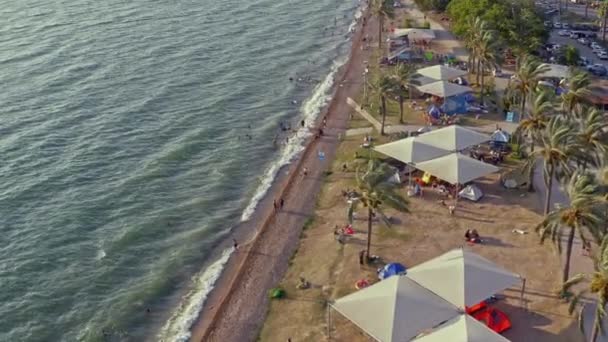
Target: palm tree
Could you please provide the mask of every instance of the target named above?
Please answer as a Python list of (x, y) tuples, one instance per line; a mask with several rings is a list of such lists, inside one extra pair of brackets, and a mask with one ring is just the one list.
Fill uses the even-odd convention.
[(416, 71), (412, 64), (407, 64), (399, 63), (396, 67), (392, 76), (394, 79), (397, 87), (396, 90), (399, 102), (400, 116), (399, 122), (404, 124), (403, 117), (404, 112), (403, 109), (404, 93), (405, 89), (409, 89), (409, 98), (412, 99), (411, 92), (411, 86), (419, 83), (416, 79), (417, 77), (415, 73)]
[(383, 206), (388, 206), (405, 213), (409, 212), (408, 205), (408, 201), (402, 196), (398, 194), (395, 190), (394, 184), (388, 181), (392, 174), (386, 165), (380, 163), (376, 160), (370, 159), (367, 165), (367, 169), (362, 174), (358, 168), (356, 177), (358, 186), (361, 193), (360, 199), (362, 204), (368, 209), (368, 230), (366, 255), (369, 259), (371, 246), (372, 226), (372, 219), (377, 212), (383, 217), (385, 217), (382, 211)]
[[(532, 108), (528, 116), (521, 120), (517, 128), (516, 136), (527, 136), (531, 154), (534, 154), (535, 144), (540, 140), (541, 134), (546, 128), (549, 120), (548, 114), (553, 110), (553, 104), (550, 93), (544, 92), (538, 92), (534, 100)], [(533, 183), (534, 169), (529, 169), (528, 191), (532, 192), (534, 189)]]
[(526, 102), (528, 98), (535, 88), (536, 88), (542, 74), (550, 69), (548, 66), (544, 65), (537, 59), (528, 55), (518, 58), (519, 66), (514, 74), (515, 78), (510, 84), (511, 90), (517, 94), (521, 99), (520, 114), (522, 118), (525, 116)]
[(561, 171), (570, 176), (570, 159), (577, 150), (573, 133), (572, 134), (573, 127), (566, 121), (558, 117), (554, 117), (549, 120), (545, 129), (541, 134), (539, 139), (540, 149), (536, 150), (530, 154), (525, 166), (529, 172), (534, 172), (537, 159), (542, 159), (543, 163), (544, 177), (544, 181), (546, 188), (546, 196), (544, 210), (546, 216), (549, 212), (551, 195), (552, 191), (553, 181), (556, 171)]
[(605, 40), (606, 32), (606, 26), (608, 19), (608, 2), (604, 1), (602, 1), (598, 9), (598, 18), (602, 18), (601, 19), (600, 25), (602, 29), (602, 40), (606, 41)]
[[(602, 327), (602, 322), (606, 316), (606, 306), (608, 302), (608, 236), (603, 238), (598, 251), (593, 257), (594, 271), (591, 275), (591, 280), (588, 289), (582, 291), (571, 297), (569, 309), (570, 313), (572, 314), (580, 299), (586, 292), (590, 292), (595, 295), (596, 303), (596, 308), (594, 316), (593, 330), (589, 342), (595, 342), (600, 333), (604, 334)], [(577, 274), (564, 284), (564, 292), (570, 294), (570, 290), (573, 286), (581, 283), (587, 279), (589, 275), (583, 274)], [(583, 312), (585, 304), (579, 311), (579, 325), (584, 335), (584, 317)]]
[(590, 92), (589, 88), (591, 81), (588, 73), (571, 67), (569, 77), (566, 85), (567, 91), (561, 95), (562, 110), (567, 113), (572, 113), (576, 105), (582, 103), (586, 102)]
[(578, 160), (582, 163), (583, 169), (585, 169), (588, 162), (596, 160), (601, 156), (605, 155), (608, 151), (608, 134), (604, 131), (608, 126), (608, 122), (605, 118), (603, 113), (596, 108), (590, 107), (582, 107), (578, 110), (580, 119), (577, 121), (578, 125), (577, 134), (579, 150)]
[(568, 237), (566, 243), (566, 257), (564, 265), (562, 280), (565, 284), (569, 278), (570, 261), (575, 234), (578, 234), (583, 243), (586, 243), (586, 233), (590, 233), (597, 243), (600, 243), (604, 235), (601, 225), (603, 221), (600, 212), (600, 202), (597, 196), (598, 186), (594, 183), (593, 178), (588, 175), (575, 172), (571, 177), (565, 189), (570, 203), (566, 206), (561, 206), (546, 214), (545, 219), (536, 227), (536, 231), (541, 235), (541, 243), (550, 237), (561, 253), (562, 237), (564, 228), (568, 229)]
[(484, 73), (487, 67), (488, 68), (494, 67), (497, 58), (495, 46), (495, 35), (494, 31), (489, 30), (485, 30), (481, 32), (481, 36), (477, 44), (477, 55), (480, 66), (480, 71), (478, 76), (482, 77), (481, 78), (481, 91), (480, 102), (483, 104), (485, 88), (484, 90)]
[(378, 46), (381, 51), (382, 48), (382, 33), (384, 29), (384, 21), (385, 17), (391, 19), (395, 16), (393, 4), (392, 0), (372, 0), (371, 7), (372, 14), (377, 17), (379, 21), (378, 38)]
[(382, 115), (381, 126), (381, 134), (384, 135), (385, 124), (386, 118), (387, 113), (386, 104), (387, 97), (391, 96), (395, 91), (398, 86), (394, 78), (390, 77), (389, 75), (383, 74), (372, 84), (372, 88), (376, 91), (379, 97), (380, 101), (380, 114)]
[(467, 46), (470, 50), (469, 62), (472, 63), (471, 69), (475, 71), (476, 75), (476, 83), (479, 84), (482, 76), (482, 58), (481, 53), (483, 48), (489, 41), (488, 32), (490, 32), (487, 22), (483, 20), (479, 17), (475, 17), (475, 19), (471, 19), (468, 24), (469, 28), (468, 32), (465, 37), (465, 39)]

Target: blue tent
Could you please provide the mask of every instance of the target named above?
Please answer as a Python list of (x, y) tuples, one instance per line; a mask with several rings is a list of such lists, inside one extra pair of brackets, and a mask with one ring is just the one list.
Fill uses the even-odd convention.
[(465, 95), (459, 95), (457, 96), (453, 96), (445, 99), (445, 101), (442, 107), (443, 112), (448, 115), (461, 114), (467, 112), (467, 101)]
[(406, 267), (399, 263), (390, 263), (386, 265), (378, 272), (379, 279), (385, 279), (392, 276), (397, 275), (405, 274), (406, 272)]

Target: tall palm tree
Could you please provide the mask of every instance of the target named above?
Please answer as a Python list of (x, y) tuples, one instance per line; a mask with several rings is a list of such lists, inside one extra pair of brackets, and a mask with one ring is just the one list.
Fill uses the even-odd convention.
[[(608, 303), (608, 236), (603, 238), (598, 251), (593, 257), (594, 272), (590, 275), (591, 277), (588, 288), (580, 292), (575, 295), (571, 296), (569, 310), (572, 315), (580, 299), (585, 293), (590, 292), (593, 294), (596, 301), (596, 308), (594, 316), (594, 322), (592, 328), (592, 332), (589, 342), (595, 342), (601, 332), (603, 336), (602, 322), (606, 316), (606, 306)], [(577, 274), (564, 284), (564, 293), (570, 293), (571, 288), (575, 285), (579, 284), (586, 280), (590, 276), (587, 274)], [(583, 312), (585, 304), (579, 312), (579, 325), (584, 335), (584, 317)]]
[(605, 130), (608, 126), (608, 122), (605, 118), (604, 113), (593, 107), (582, 107), (577, 111), (580, 118), (576, 121), (578, 124), (577, 134), (579, 151), (578, 158), (584, 169), (588, 163), (598, 159), (600, 156), (604, 156), (608, 151), (608, 135)]
[(536, 231), (541, 235), (541, 244), (549, 237), (557, 247), (561, 253), (562, 247), (562, 243), (563, 229), (568, 229), (566, 245), (566, 257), (563, 269), (563, 275), (562, 280), (565, 284), (569, 278), (570, 262), (574, 239), (576, 232), (584, 244), (587, 240), (586, 235), (590, 234), (599, 245), (604, 234), (601, 225), (603, 221), (600, 209), (600, 202), (597, 196), (598, 188), (591, 176), (577, 172), (575, 172), (571, 177), (565, 189), (569, 201), (568, 205), (560, 206), (546, 215), (544, 220), (536, 227)]
[(371, 7), (371, 11), (374, 16), (378, 17), (379, 24), (378, 33), (378, 46), (381, 51), (382, 48), (382, 33), (384, 29), (384, 22), (385, 18), (391, 19), (395, 17), (395, 14), (392, 0), (372, 0)]
[(396, 89), (399, 102), (400, 116), (399, 122), (404, 124), (403, 117), (404, 112), (403, 109), (404, 96), (404, 92), (407, 88), (409, 91), (409, 98), (412, 99), (411, 92), (411, 86), (413, 85), (420, 84), (417, 80), (416, 71), (412, 64), (407, 64), (399, 63), (396, 67), (392, 76), (394, 79), (397, 87)]
[(515, 78), (510, 84), (511, 90), (519, 96), (521, 100), (520, 112), (520, 116), (524, 118), (526, 111), (526, 101), (536, 87), (543, 73), (549, 70), (548, 66), (542, 64), (537, 58), (527, 55), (518, 58), (518, 62), (519, 66), (514, 74)]
[(608, 21), (608, 2), (604, 1), (602, 1), (598, 9), (598, 18), (600, 18), (600, 25), (602, 29), (602, 40), (606, 40), (606, 25)]
[(591, 82), (588, 72), (580, 71), (575, 68), (571, 68), (569, 77), (566, 85), (567, 91), (561, 95), (561, 100), (562, 110), (567, 113), (572, 113), (576, 105), (582, 103), (586, 102), (590, 93), (589, 87)]
[(470, 62), (472, 62), (472, 68), (476, 74), (476, 83), (479, 84), (482, 77), (482, 57), (481, 55), (483, 47), (489, 42), (488, 35), (490, 31), (487, 22), (478, 17), (473, 18), (468, 22), (469, 28), (467, 35), (466, 33), (465, 39), (467, 46), (470, 50)]
[[(548, 114), (552, 111), (554, 105), (550, 94), (546, 92), (537, 92), (530, 112), (528, 116), (520, 121), (518, 126), (516, 135), (521, 136), (527, 136), (531, 154), (534, 154), (535, 144), (540, 140), (541, 134), (546, 128), (549, 120)], [(533, 179), (534, 173), (534, 169), (529, 169), (528, 191), (532, 192), (534, 189)]]
[(480, 66), (480, 70), (479, 75), (481, 79), (481, 91), (480, 102), (483, 104), (485, 90), (484, 87), (484, 73), (486, 68), (490, 68), (494, 67), (497, 59), (496, 48), (495, 42), (496, 40), (495, 32), (491, 30), (485, 30), (481, 32), (481, 36), (477, 44), (477, 55)]
[(544, 182), (546, 187), (546, 196), (544, 210), (545, 216), (549, 213), (553, 182), (553, 178), (558, 170), (569, 176), (571, 172), (570, 159), (578, 149), (577, 149), (575, 137), (572, 131), (573, 128), (571, 124), (559, 117), (554, 117), (549, 120), (545, 129), (541, 134), (539, 140), (540, 148), (529, 155), (528, 159), (525, 165), (529, 172), (533, 172), (536, 165), (537, 159), (541, 159), (543, 163)]
[(379, 97), (380, 103), (380, 113), (382, 117), (381, 122), (381, 134), (384, 135), (385, 124), (387, 112), (386, 99), (393, 94), (398, 86), (394, 78), (386, 74), (382, 74), (372, 85), (372, 87)]
[(407, 200), (396, 192), (394, 184), (388, 181), (392, 175), (386, 165), (380, 163), (376, 160), (370, 159), (364, 172), (358, 169), (356, 175), (358, 187), (361, 193), (360, 201), (368, 210), (368, 231), (366, 253), (368, 259), (370, 255), (372, 231), (372, 219), (377, 212), (380, 216), (385, 217), (382, 210), (385, 206), (391, 207), (401, 212), (409, 212)]

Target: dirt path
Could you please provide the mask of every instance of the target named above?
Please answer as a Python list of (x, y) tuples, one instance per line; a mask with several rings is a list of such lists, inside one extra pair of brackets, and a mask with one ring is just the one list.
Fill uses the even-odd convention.
[[(242, 265), (234, 271), (234, 276), (238, 276), (238, 281), (228, 285), (230, 289), (222, 289), (226, 296), (218, 301), (217, 306), (206, 308), (202, 314), (203, 320), (193, 328), (192, 341), (254, 341), (265, 317), (268, 300), (267, 292), (280, 281), (288, 266), (288, 262), (298, 243), (301, 230), (307, 219), (313, 213), (317, 195), (323, 182), (325, 170), (329, 168), (339, 144), (339, 136), (345, 134), (351, 110), (346, 103), (346, 97), (355, 97), (360, 90), (365, 64), (370, 52), (361, 49), (362, 37), (367, 33), (371, 38), (377, 30), (377, 21), (368, 18), (366, 26), (358, 29), (355, 36), (350, 60), (340, 73), (336, 81), (337, 87), (332, 101), (327, 110), (327, 124), (323, 137), (311, 143), (299, 161), (290, 167), (291, 175), (286, 182), (287, 190), (284, 194), (285, 206), (275, 216), (271, 205), (268, 215), (272, 222), (263, 230), (256, 240), (248, 246), (243, 246), (236, 254), (236, 264)], [(300, 174), (303, 166), (309, 170), (307, 177)], [(276, 193), (283, 193), (282, 189), (278, 189)], [(319, 157), (320, 152), (324, 154), (324, 158)], [(211, 314), (204, 312), (213, 310)]]

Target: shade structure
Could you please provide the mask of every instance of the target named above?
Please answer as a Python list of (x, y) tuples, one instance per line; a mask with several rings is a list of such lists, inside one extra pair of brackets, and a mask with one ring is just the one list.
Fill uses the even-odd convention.
[(459, 151), (471, 146), (480, 144), (490, 140), (490, 136), (478, 132), (458, 125), (452, 125), (443, 128), (431, 131), (432, 132), (425, 133), (417, 137), (418, 141), (435, 147), (450, 151)]
[(417, 163), (415, 167), (420, 170), (427, 172), (436, 177), (452, 184), (464, 184), (492, 173), (499, 171), (499, 168), (493, 165), (482, 162), (459, 153), (453, 153), (431, 160)]
[(417, 74), (437, 80), (452, 80), (459, 77), (467, 75), (467, 71), (462, 70), (450, 67), (443, 65), (436, 65), (427, 67), (417, 70)]
[(430, 160), (450, 153), (449, 151), (420, 142), (416, 137), (410, 137), (378, 146), (374, 148), (376, 151), (398, 160), (404, 163), (410, 164), (414, 164), (418, 162)]
[(407, 276), (447, 301), (462, 309), (472, 306), (521, 281), (519, 276), (474, 253), (461, 249), (456, 249), (414, 267), (408, 270)]
[(421, 333), (438, 325), (462, 313), (454, 306), (405, 276), (394, 276), (361, 290), (336, 300), (332, 307), (378, 341), (388, 342), (395, 341), (408, 341)]
[(465, 86), (458, 85), (456, 84), (442, 80), (438, 81), (417, 87), (418, 91), (422, 92), (422, 93), (434, 95), (438, 97), (445, 98), (471, 92), (472, 88)]
[(474, 318), (466, 314), (462, 314), (441, 325), (429, 333), (412, 341), (415, 342), (492, 342), (509, 342), (509, 340), (488, 328)]
[(404, 28), (406, 29), (395, 29), (393, 33), (389, 36), (393, 39), (406, 36), (411, 40), (430, 40), (435, 39), (436, 35), (432, 29)]

